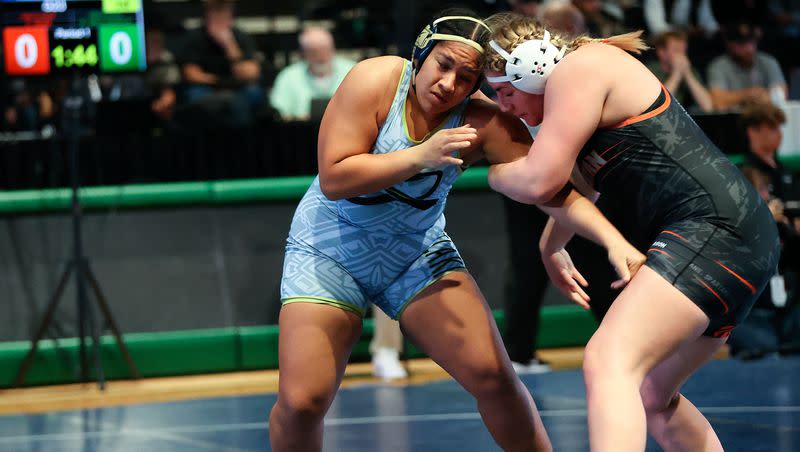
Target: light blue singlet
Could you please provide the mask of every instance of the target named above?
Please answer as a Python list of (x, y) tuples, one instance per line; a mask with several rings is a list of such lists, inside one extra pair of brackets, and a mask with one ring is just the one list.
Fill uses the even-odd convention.
[[(398, 318), (404, 307), (422, 290), (448, 272), (466, 269), (463, 261), (451, 240), (444, 231), (446, 196), (462, 170), (453, 164), (443, 167), (424, 171), (405, 181), (382, 191), (354, 198), (332, 201), (324, 196), (319, 186), (319, 177), (315, 178), (296, 210), (287, 242), (281, 287), (282, 303), (307, 302), (330, 304), (363, 315), (372, 301), (392, 318)], [(377, 154), (404, 149), (420, 144), (408, 136), (405, 118), (405, 106), (412, 73), (411, 62), (406, 61), (391, 107), (371, 152)], [(454, 109), (439, 128), (453, 128), (461, 125), (468, 98)]]

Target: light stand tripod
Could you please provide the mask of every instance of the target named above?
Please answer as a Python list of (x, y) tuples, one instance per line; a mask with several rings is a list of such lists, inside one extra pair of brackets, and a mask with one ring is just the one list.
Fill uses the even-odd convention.
[(43, 319), (32, 340), (32, 346), (23, 361), (16, 376), (14, 386), (21, 386), (32, 363), (40, 341), (49, 327), (70, 275), (74, 273), (75, 277), (78, 314), (78, 327), (81, 381), (86, 383), (89, 377), (86, 347), (86, 330), (92, 337), (94, 361), (98, 385), (102, 391), (105, 387), (105, 378), (100, 355), (100, 333), (95, 324), (94, 314), (89, 303), (86, 283), (88, 282), (94, 292), (96, 301), (108, 326), (114, 335), (132, 377), (139, 379), (140, 375), (129, 353), (97, 280), (92, 272), (88, 259), (84, 256), (81, 229), (82, 211), (79, 198), (79, 145), (81, 125), (80, 119), (86, 96), (82, 86), (82, 81), (77, 74), (73, 77), (70, 93), (65, 99), (63, 105), (63, 126), (69, 161), (68, 165), (71, 184), (71, 208), (73, 232), (73, 244), (72, 255), (66, 266), (48, 306)]

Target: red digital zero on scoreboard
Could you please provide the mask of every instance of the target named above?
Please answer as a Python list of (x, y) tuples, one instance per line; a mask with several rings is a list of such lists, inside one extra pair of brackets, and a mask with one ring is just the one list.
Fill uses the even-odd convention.
[(42, 75), (50, 72), (50, 56), (48, 30), (47, 26), (22, 26), (20, 27), (6, 27), (3, 31), (3, 44), (5, 60), (5, 72), (10, 75)]

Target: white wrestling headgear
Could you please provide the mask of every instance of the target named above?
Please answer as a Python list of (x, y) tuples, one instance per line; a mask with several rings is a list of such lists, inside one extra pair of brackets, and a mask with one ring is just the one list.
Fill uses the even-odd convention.
[(489, 44), (495, 51), (507, 61), (505, 68), (506, 76), (486, 77), (487, 81), (494, 83), (509, 82), (517, 89), (532, 94), (543, 94), (546, 82), (556, 65), (564, 56), (567, 46), (559, 50), (550, 40), (550, 33), (545, 29), (543, 38), (527, 41), (517, 46), (510, 54), (493, 40)]

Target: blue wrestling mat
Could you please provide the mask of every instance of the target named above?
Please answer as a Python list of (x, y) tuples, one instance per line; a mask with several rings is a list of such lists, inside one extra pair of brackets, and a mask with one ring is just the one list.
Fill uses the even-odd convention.
[[(232, 397), (19, 416), (0, 416), (0, 451), (7, 452), (140, 452), (216, 451), (220, 452), (269, 451), (267, 418), (276, 395), (243, 397)], [(326, 419), (325, 451), (392, 452), (417, 451), (462, 452), (498, 450), (480, 420), (473, 399), (452, 380), (413, 386), (373, 384), (341, 390)], [(746, 362), (732, 360), (712, 361), (691, 378), (683, 393), (705, 413), (718, 433), (727, 451), (753, 451), (787, 452), (800, 450), (800, 357)], [(579, 371), (560, 371), (547, 374), (523, 376), (523, 380), (534, 395), (556, 451), (588, 451), (588, 437), (582, 376)], [(661, 450), (651, 441), (647, 451)]]

